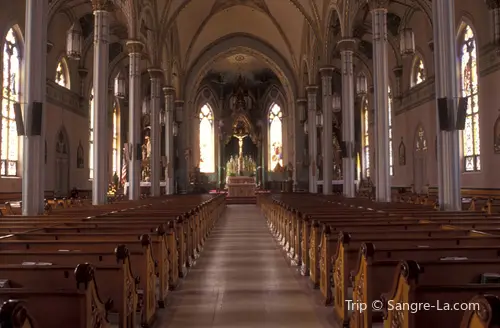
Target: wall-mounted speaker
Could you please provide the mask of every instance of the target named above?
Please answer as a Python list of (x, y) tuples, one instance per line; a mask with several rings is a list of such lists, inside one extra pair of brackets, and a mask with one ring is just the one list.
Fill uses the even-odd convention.
[(448, 98), (438, 98), (437, 101), (437, 106), (439, 121), (440, 130), (443, 131), (447, 131), (451, 130), (452, 127), (450, 123), (450, 118), (449, 103)]
[(345, 141), (341, 141), (340, 144), (341, 154), (341, 158), (346, 158), (348, 157), (347, 150), (347, 142)]
[(140, 144), (136, 144), (136, 160), (142, 160), (142, 145)]
[(17, 132), (18, 136), (22, 136), (26, 133), (25, 132), (23, 117), (21, 107), (22, 106), (18, 103), (14, 103), (14, 111), (16, 124)]
[(30, 129), (29, 131), (31, 136), (40, 136), (42, 133), (42, 127), (43, 107), (43, 103), (39, 102), (33, 102), (31, 110), (31, 124)]

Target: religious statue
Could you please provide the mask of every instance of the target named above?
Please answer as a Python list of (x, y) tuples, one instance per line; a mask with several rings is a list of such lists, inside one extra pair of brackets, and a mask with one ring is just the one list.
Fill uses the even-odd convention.
[(142, 159), (145, 160), (150, 158), (151, 152), (151, 145), (149, 136), (145, 136), (145, 142), (142, 146)]
[(149, 138), (149, 136), (145, 136), (145, 141), (143, 145), (142, 146), (142, 176), (142, 181), (149, 181), (150, 177), (150, 171), (151, 169), (150, 164), (151, 146)]

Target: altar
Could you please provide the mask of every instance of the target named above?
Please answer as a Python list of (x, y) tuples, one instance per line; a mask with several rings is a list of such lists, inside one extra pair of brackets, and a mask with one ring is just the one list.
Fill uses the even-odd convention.
[(256, 185), (254, 177), (238, 176), (231, 176), (227, 178), (228, 197), (255, 197)]

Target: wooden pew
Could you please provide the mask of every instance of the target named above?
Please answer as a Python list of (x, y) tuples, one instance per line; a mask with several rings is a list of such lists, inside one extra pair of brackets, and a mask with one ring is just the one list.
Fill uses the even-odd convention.
[[(489, 294), (500, 295), (500, 284), (480, 284), (477, 278), (484, 272), (495, 272), (498, 268), (500, 263), (496, 261), (466, 261), (442, 261), (419, 263), (412, 261), (403, 261), (398, 265), (391, 290), (381, 296), (383, 307), (384, 327), (403, 327), (414, 328), (426, 326), (448, 328), (460, 326), (466, 310), (478, 311), (481, 304), (469, 303), (472, 298), (478, 294)], [(417, 303), (434, 305), (434, 308), (422, 309), (418, 311), (402, 305), (407, 304), (419, 304)], [(437, 311), (438, 304), (441, 309), (450, 308), (454, 310), (447, 310)]]
[[(108, 297), (113, 301), (112, 306), (108, 312), (118, 314), (118, 323), (120, 328), (134, 328), (136, 323), (136, 310), (138, 302), (137, 287), (139, 280), (134, 277), (131, 268), (128, 251), (125, 247), (118, 247), (116, 253), (117, 264), (110, 264), (94, 266), (96, 279), (99, 283), (100, 292), (101, 296)], [(36, 289), (40, 287), (41, 282), (43, 282), (43, 287), (51, 290), (64, 289), (71, 289), (74, 284), (70, 272), (73, 272), (74, 265), (40, 265), (4, 264), (0, 266), (0, 277), (10, 280), (13, 286), (20, 288)]]
[[(376, 248), (372, 243), (362, 244), (358, 254), (357, 268), (351, 272), (350, 277), (353, 286), (351, 295), (346, 295), (345, 290), (335, 288), (336, 306), (336, 312), (343, 311), (338, 317), (349, 319), (348, 313), (352, 311), (349, 326), (353, 328), (370, 327), (377, 321), (381, 320), (381, 313), (374, 312), (372, 308), (363, 309), (359, 307), (353, 307), (349, 309), (345, 306), (351, 302), (359, 304), (372, 304), (382, 293), (391, 289), (393, 282), (393, 274), (402, 259), (409, 257), (416, 261), (449, 261), (458, 259), (475, 260), (472, 264), (480, 264), (476, 267), (480, 270), (484, 260), (489, 266), (491, 259), (500, 260), (500, 247), (477, 247), (471, 248), (467, 247), (451, 248), (406, 248), (384, 249)], [(474, 267), (467, 264), (466, 268), (475, 271)], [(432, 283), (440, 283), (436, 278)]]
[(486, 295), (476, 295), (467, 303), (472, 304), (478, 304), (480, 308), (476, 309), (470, 309), (466, 310), (459, 328), (495, 328), (500, 327), (500, 298), (495, 295), (488, 294)]
[(9, 287), (0, 289), (0, 327), (40, 328), (67, 327), (85, 328), (96, 327), (106, 328), (110, 327), (108, 319), (108, 311), (112, 305), (111, 301), (105, 304), (101, 301), (94, 275), (94, 268), (87, 264), (81, 264), (76, 267), (74, 276), (77, 284), (68, 289), (49, 289), (44, 286), (40, 286), (36, 288), (15, 288)]

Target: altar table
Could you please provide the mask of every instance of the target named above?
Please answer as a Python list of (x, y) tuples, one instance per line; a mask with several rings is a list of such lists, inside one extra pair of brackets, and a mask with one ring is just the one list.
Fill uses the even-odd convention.
[(227, 185), (228, 189), (228, 197), (255, 197), (255, 193), (256, 187), (255, 178), (251, 177), (238, 176), (236, 177), (228, 177), (228, 181)]

